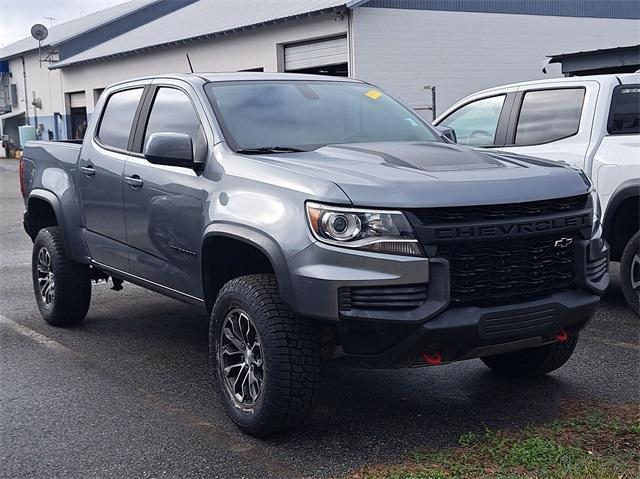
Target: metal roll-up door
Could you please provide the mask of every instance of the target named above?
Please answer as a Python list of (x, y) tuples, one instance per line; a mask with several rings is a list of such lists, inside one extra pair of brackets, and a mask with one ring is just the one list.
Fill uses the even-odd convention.
[(83, 92), (77, 92), (75, 93), (70, 93), (69, 96), (69, 103), (71, 108), (86, 108), (86, 102), (85, 93)]
[(348, 45), (346, 36), (318, 41), (285, 46), (284, 56), (285, 58), (285, 71), (292, 71), (330, 65), (340, 64), (348, 62)]

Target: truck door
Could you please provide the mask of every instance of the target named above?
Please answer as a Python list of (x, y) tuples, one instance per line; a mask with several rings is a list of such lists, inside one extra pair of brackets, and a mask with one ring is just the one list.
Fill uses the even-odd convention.
[(123, 207), (123, 174), (126, 161), (129, 154), (129, 141), (132, 136), (132, 128), (145, 86), (138, 85), (110, 93), (102, 109), (99, 102), (97, 112), (102, 111), (101, 117), (93, 121), (89, 131), (96, 133), (91, 137), (87, 135), (84, 142), (79, 162), (78, 181), (87, 234), (87, 242), (93, 259), (102, 264), (125, 271), (129, 270)]
[(139, 127), (137, 152), (127, 159), (124, 174), (124, 186), (125, 222), (130, 254), (131, 273), (165, 287), (196, 298), (202, 298), (202, 288), (200, 270), (200, 251), (203, 223), (202, 219), (204, 204), (207, 196), (200, 173), (191, 168), (153, 164), (148, 162), (141, 153), (145, 143), (151, 134), (161, 132), (174, 132), (188, 134), (195, 144), (205, 145), (204, 132), (196, 105), (185, 90), (173, 85), (154, 85), (149, 93)]

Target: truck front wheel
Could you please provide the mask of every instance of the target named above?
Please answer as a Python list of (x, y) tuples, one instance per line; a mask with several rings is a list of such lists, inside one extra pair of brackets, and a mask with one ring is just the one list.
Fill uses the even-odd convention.
[(640, 230), (629, 240), (622, 254), (620, 265), (620, 273), (623, 293), (628, 304), (635, 313), (640, 316)]
[(39, 231), (34, 242), (32, 258), (32, 274), (34, 291), (38, 307), (45, 321), (54, 326), (71, 326), (80, 323), (85, 317), (89, 307), (91, 298), (91, 284), (88, 266), (72, 261), (66, 254), (63, 235), (60, 227), (48, 227)]
[(209, 333), (209, 354), (215, 381), (229, 417), (243, 431), (253, 436), (266, 437), (282, 433), (294, 428), (303, 422), (312, 410), (319, 387), (321, 372), (319, 344), (310, 323), (306, 319), (297, 317), (280, 299), (275, 276), (267, 274), (240, 277), (228, 282), (219, 293), (211, 315)]
[(566, 340), (562, 342), (557, 342), (540, 347), (527, 349), (481, 358), (484, 363), (495, 372), (505, 376), (514, 377), (525, 377), (540, 376), (556, 370), (566, 363), (574, 352), (578, 339), (578, 334), (573, 334), (568, 336)]

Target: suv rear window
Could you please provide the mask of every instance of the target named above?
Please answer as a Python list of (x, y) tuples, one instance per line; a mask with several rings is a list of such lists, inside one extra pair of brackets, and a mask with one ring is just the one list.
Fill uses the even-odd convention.
[(556, 89), (528, 91), (524, 95), (516, 129), (515, 145), (534, 145), (554, 141), (575, 135), (578, 131), (585, 92), (584, 88), (565, 88), (563, 89)]
[(107, 146), (125, 150), (128, 148), (128, 142), (134, 118), (143, 90), (143, 88), (135, 88), (114, 93), (108, 99), (101, 120), (97, 136), (101, 143)]
[(608, 133), (612, 135), (621, 135), (636, 134), (640, 133), (640, 85), (619, 85), (614, 88), (607, 127)]

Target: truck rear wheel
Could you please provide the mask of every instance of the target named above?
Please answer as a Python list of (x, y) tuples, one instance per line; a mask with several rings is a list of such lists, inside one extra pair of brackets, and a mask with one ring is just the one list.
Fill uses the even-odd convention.
[(527, 349), (481, 358), (484, 363), (495, 372), (502, 375), (512, 377), (527, 377), (540, 376), (556, 370), (565, 364), (574, 352), (578, 339), (578, 334), (573, 334), (568, 336), (566, 340), (562, 342), (557, 342), (540, 347)]
[(315, 403), (321, 375), (319, 343), (308, 321), (295, 315), (280, 299), (275, 276), (267, 274), (240, 277), (228, 282), (219, 293), (211, 315), (209, 334), (209, 354), (215, 381), (229, 417), (243, 432), (260, 437), (273, 436), (295, 428), (307, 418)]
[(635, 313), (640, 316), (640, 231), (631, 237), (624, 249), (621, 259), (620, 268), (620, 273), (623, 293), (628, 304)]
[(63, 327), (75, 325), (81, 322), (85, 317), (89, 307), (91, 298), (91, 284), (88, 266), (73, 261), (67, 257), (64, 244), (64, 239), (60, 227), (49, 227), (39, 231), (34, 242), (32, 258), (32, 274), (34, 290), (36, 301), (42, 316), (50, 325)]

